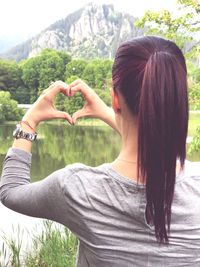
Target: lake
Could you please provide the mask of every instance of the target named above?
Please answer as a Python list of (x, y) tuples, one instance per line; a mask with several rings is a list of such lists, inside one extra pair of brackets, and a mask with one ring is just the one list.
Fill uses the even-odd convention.
[[(120, 139), (117, 133), (109, 127), (105, 126), (71, 126), (65, 123), (52, 124), (44, 123), (38, 127), (38, 140), (33, 144), (32, 157), (32, 162), (31, 175), (32, 181), (40, 180), (52, 172), (69, 164), (76, 162), (81, 162), (88, 165), (96, 166), (104, 162), (111, 162), (117, 155), (120, 148)], [(13, 140), (12, 133), (16, 125), (0, 125), (0, 141), (1, 145), (0, 150), (0, 168), (2, 168), (3, 160), (8, 149), (12, 144)]]
[[(54, 124), (50, 123), (42, 123), (38, 128), (38, 140), (33, 145), (32, 156), (33, 154), (32, 162), (31, 175), (32, 181), (37, 181), (42, 179), (54, 171), (67, 165), (76, 162), (80, 162), (92, 166), (96, 166), (105, 162), (111, 162), (118, 155), (120, 148), (120, 137), (113, 129), (107, 126), (71, 126), (66, 123), (60, 122)], [(8, 149), (12, 145), (13, 139), (12, 134), (15, 124), (11, 125), (0, 125), (0, 169), (2, 169), (2, 164)], [(199, 152), (186, 158), (192, 161), (200, 161), (200, 153)]]

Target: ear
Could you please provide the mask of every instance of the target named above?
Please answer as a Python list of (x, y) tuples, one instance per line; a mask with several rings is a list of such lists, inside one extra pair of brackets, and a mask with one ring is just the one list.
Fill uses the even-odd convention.
[(115, 112), (115, 113), (119, 113), (120, 109), (119, 99), (119, 95), (117, 91), (116, 90), (114, 91), (112, 87), (111, 91), (112, 103), (112, 107)]

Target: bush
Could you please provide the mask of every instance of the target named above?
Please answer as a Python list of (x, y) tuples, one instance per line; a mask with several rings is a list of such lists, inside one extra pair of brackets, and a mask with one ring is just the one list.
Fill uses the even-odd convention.
[(193, 110), (200, 110), (200, 83), (192, 83), (189, 87), (189, 97), (190, 109)]
[(196, 130), (196, 133), (193, 139), (191, 145), (190, 143), (189, 151), (188, 151), (190, 155), (195, 152), (196, 152), (200, 151), (200, 126), (198, 126)]
[(0, 121), (1, 123), (7, 120), (10, 121), (20, 120), (24, 113), (22, 109), (18, 108), (18, 102), (12, 99), (11, 100), (11, 95), (9, 92), (5, 91), (0, 91)]

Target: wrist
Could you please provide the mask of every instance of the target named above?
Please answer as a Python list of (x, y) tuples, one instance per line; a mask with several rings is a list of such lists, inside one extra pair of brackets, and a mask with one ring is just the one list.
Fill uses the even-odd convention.
[[(36, 131), (36, 129), (39, 123), (37, 123), (29, 116), (28, 116), (25, 114), (21, 121), (23, 125), (23, 127), (27, 128), (28, 126), (32, 131)], [(26, 123), (23, 123), (24, 122)]]

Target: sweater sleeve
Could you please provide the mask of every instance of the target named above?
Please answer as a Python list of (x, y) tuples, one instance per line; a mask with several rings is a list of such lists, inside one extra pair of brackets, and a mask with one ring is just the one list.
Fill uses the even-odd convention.
[[(29, 216), (50, 219), (65, 224), (67, 227), (74, 223), (76, 219), (70, 212), (67, 207), (74, 205), (74, 199), (70, 199), (63, 193), (63, 189), (61, 185), (61, 180), (65, 179), (65, 182), (73, 173), (74, 170), (66, 167), (57, 171), (40, 181), (31, 183), (30, 180), (31, 154), (23, 150), (16, 148), (10, 148), (7, 154), (4, 162), (0, 187), (0, 200), (5, 206), (15, 211)], [(73, 200), (73, 204), (67, 203)]]

